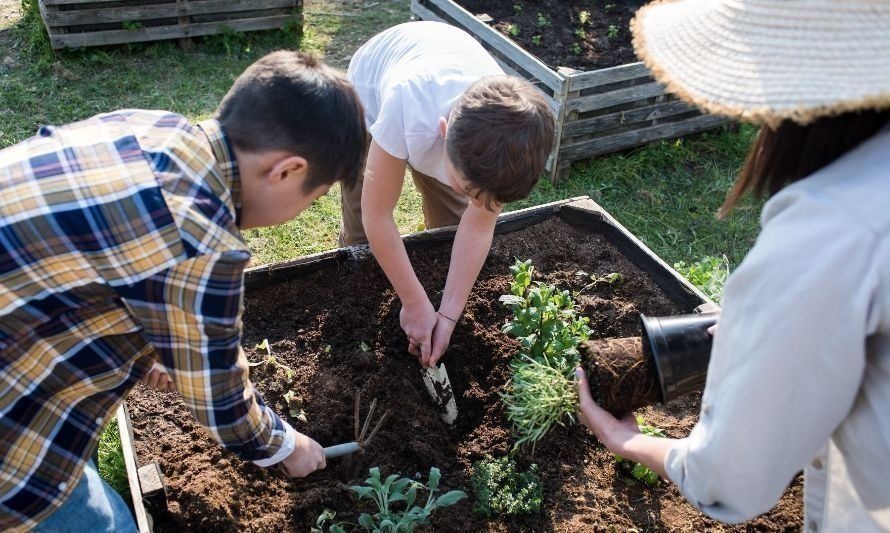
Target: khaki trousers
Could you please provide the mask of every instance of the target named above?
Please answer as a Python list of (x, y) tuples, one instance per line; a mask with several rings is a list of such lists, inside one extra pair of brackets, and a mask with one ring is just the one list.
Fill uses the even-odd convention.
[[(457, 224), (468, 205), (468, 200), (466, 196), (456, 192), (450, 187), (431, 177), (421, 173), (409, 167), (414, 183), (422, 198), (422, 209), (426, 228), (430, 229)], [(361, 200), (363, 180), (360, 180), (353, 189), (348, 191), (341, 189), (341, 228), (338, 241), (341, 246), (345, 246), (367, 242), (361, 215)]]

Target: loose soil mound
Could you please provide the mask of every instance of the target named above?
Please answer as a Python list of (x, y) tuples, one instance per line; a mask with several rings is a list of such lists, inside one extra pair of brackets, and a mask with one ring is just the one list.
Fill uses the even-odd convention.
[(639, 61), (633, 51), (629, 23), (637, 9), (648, 2), (641, 0), (549, 0), (540, 1), (506, 0), (456, 0), (460, 5), (475, 15), (486, 14), (493, 18), (492, 26), (515, 42), (520, 46), (553, 69), (563, 66), (583, 71), (595, 70)]
[[(359, 502), (346, 486), (363, 482), (370, 466), (379, 466), (383, 474), (426, 475), (432, 465), (442, 469), (442, 489), (470, 488), (471, 463), (489, 454), (505, 454), (513, 443), (499, 397), (509, 379), (508, 363), (519, 345), (498, 330), (510, 313), (497, 299), (509, 291), (508, 267), (516, 257), (532, 259), (543, 280), (580, 292), (589, 279), (575, 274), (580, 269), (590, 274), (621, 273), (625, 282), (584, 291), (576, 297), (597, 338), (639, 335), (638, 313), (656, 316), (681, 313), (648, 278), (600, 235), (582, 234), (555, 219), (521, 231), (497, 237), (445, 357), (460, 413), (454, 428), (445, 426), (429, 399), (416, 362), (407, 354), (405, 338), (399, 327), (397, 298), (373, 260), (360, 269), (318, 272), (304, 279), (255, 292), (246, 299), (244, 346), (251, 361), (260, 361), (264, 355), (251, 347), (268, 337), (274, 355), (297, 372), (292, 379), (267, 364), (255, 368), (254, 380), (269, 404), (300, 430), (326, 446), (351, 440), (354, 390), (362, 389), (363, 416), (371, 397), (392, 414), (364, 456), (331, 460), (327, 469), (297, 481), (241, 461), (219, 447), (196, 425), (176, 394), (136, 389), (129, 400), (140, 463), (157, 460), (168, 479), (169, 511), (154, 513), (158, 531), (307, 531), (325, 507), (355, 521), (355, 512), (371, 510), (367, 501)], [(613, 456), (580, 426), (557, 429), (519, 457), (521, 468), (537, 462), (545, 488), (545, 502), (541, 514), (490, 522), (473, 515), (471, 498), (435, 514), (431, 531), (592, 531), (606, 528), (684, 530), (724, 529), (689, 505), (671, 484), (662, 482), (655, 488), (627, 485), (617, 474)], [(797, 530), (802, 524), (801, 484), (797, 480), (772, 512), (733, 530)], [(685, 436), (696, 421), (699, 405), (696, 398), (641, 411), (646, 420), (674, 438)], [(440, 247), (409, 254), (419, 277), (436, 303), (445, 279), (451, 249)], [(292, 417), (283, 397), (289, 389), (302, 399), (306, 423)]]

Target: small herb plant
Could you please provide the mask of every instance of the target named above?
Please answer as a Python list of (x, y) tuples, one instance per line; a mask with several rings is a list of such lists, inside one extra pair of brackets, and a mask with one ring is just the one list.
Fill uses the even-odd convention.
[(523, 8), (521, 3), (517, 2), (513, 4), (513, 10), (516, 15), (522, 14), (521, 13)]
[(261, 350), (265, 350), (267, 354), (266, 358), (256, 363), (248, 363), (248, 367), (256, 367), (267, 363), (277, 369), (280, 369), (284, 371), (288, 380), (290, 380), (294, 378), (296, 374), (290, 367), (285, 364), (279, 362), (272, 352), (269, 344), (268, 339), (264, 339), (262, 343), (256, 345), (254, 349)]
[(604, 11), (607, 13), (609, 13), (615, 9), (616, 5), (617, 4), (611, 3), (607, 3), (604, 7)]
[(617, 38), (620, 32), (620, 31), (617, 25), (609, 25), (608, 29), (607, 30), (607, 38), (612, 39)]
[(581, 54), (583, 50), (579, 43), (573, 43), (572, 47), (571, 48), (572, 53), (576, 55), (580, 55)]
[(578, 19), (581, 25), (585, 25), (589, 23), (591, 18), (590, 12), (585, 10), (583, 10), (578, 13)]
[[(651, 486), (657, 484), (659, 477), (657, 473), (640, 463), (635, 463), (631, 469), (630, 473), (633, 479), (621, 478), (624, 482), (630, 485), (636, 485), (636, 480), (642, 481)], [(637, 416), (636, 421), (640, 432), (646, 435), (656, 437), (662, 438), (666, 437), (662, 429), (646, 424), (644, 420), (641, 416)], [(621, 463), (626, 460), (617, 454), (614, 456), (617, 463)]]
[(518, 26), (515, 24), (509, 24), (507, 27), (507, 33), (512, 37), (516, 37), (520, 34), (520, 30)]
[(586, 31), (582, 28), (577, 28), (574, 32), (574, 33), (578, 38), (583, 40), (587, 36)]
[(597, 274), (590, 275), (591, 282), (584, 286), (582, 290), (587, 290), (595, 288), (602, 285), (615, 286), (620, 285), (624, 280), (623, 275), (617, 271), (602, 275), (595, 275)]
[(690, 264), (681, 261), (674, 264), (674, 268), (715, 302), (719, 303), (722, 296), (725, 284), (729, 274), (729, 264), (728, 259), (725, 255), (720, 257), (707, 256), (700, 260)]
[[(388, 476), (385, 480), (381, 479), (379, 467), (369, 468), (369, 477), (365, 482), (365, 486), (358, 485), (350, 487), (361, 499), (371, 499), (377, 504), (377, 510), (374, 514), (362, 513), (358, 518), (358, 526), (367, 531), (386, 533), (411, 533), (419, 525), (429, 524), (429, 517), (436, 509), (451, 506), (467, 496), (465, 492), (458, 490), (453, 490), (436, 497), (440, 476), (440, 470), (434, 467), (430, 469), (427, 485), (408, 478), (400, 478), (395, 474)], [(321, 532), (327, 522), (335, 520), (337, 514), (327, 508), (317, 519), (314, 531)], [(329, 533), (342, 533), (346, 531), (344, 525), (357, 525), (344, 522), (334, 522), (328, 526)], [(425, 490), (429, 493), (424, 506), (415, 505), (419, 490)], [(394, 503), (405, 509), (396, 510)]]
[(474, 511), (486, 517), (498, 515), (516, 515), (539, 512), (541, 506), (543, 490), (537, 470), (537, 465), (533, 464), (527, 472), (519, 471), (514, 460), (507, 456), (495, 459), (490, 457), (474, 463), (471, 480), (476, 499)]
[(579, 359), (577, 344), (589, 338), (588, 318), (578, 316), (576, 307), (569, 291), (562, 291), (548, 283), (533, 281), (534, 269), (530, 261), (517, 261), (509, 269), (512, 275), (511, 294), (502, 296), (500, 300), (511, 307), (514, 317), (502, 327), (502, 331), (515, 337), (520, 341), (521, 349), (511, 363), (513, 373), (510, 386), (502, 398), (506, 406), (507, 417), (518, 437), (517, 445), (537, 442), (556, 424), (563, 425), (565, 421), (573, 422), (577, 406), (577, 395), (574, 387), (573, 370)]
[(538, 12), (537, 15), (537, 23), (540, 28), (544, 28), (550, 25), (551, 23), (549, 17), (545, 14)]
[(542, 42), (542, 39), (540, 35), (533, 35), (531, 39), (531, 43), (536, 46), (540, 46)]

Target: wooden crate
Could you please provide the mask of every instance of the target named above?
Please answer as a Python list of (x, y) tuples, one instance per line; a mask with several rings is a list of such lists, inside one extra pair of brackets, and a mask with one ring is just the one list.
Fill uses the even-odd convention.
[(611, 152), (622, 150), (661, 139), (674, 138), (714, 128), (727, 123), (726, 118), (705, 114), (679, 100), (653, 79), (649, 70), (640, 62), (587, 72), (564, 68), (555, 71), (502, 34), (451, 0), (412, 0), (412, 12), (420, 19), (444, 22), (463, 29), (475, 37), (493, 56), (507, 73), (525, 77), (545, 93), (557, 117), (557, 134), (547, 166), (551, 179), (557, 179), (566, 173), (572, 162)]
[(298, 28), (302, 28), (302, 0), (43, 0), (39, 0), (40, 9), (53, 49), (72, 48), (171, 39), (186, 39), (191, 37), (222, 33), (226, 31), (250, 31), (279, 28), (288, 23), (296, 23)]

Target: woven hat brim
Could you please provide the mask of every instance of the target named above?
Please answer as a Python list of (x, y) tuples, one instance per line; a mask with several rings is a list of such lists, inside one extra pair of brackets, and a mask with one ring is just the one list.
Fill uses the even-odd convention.
[(653, 3), (640, 9), (631, 23), (635, 51), (653, 73), (654, 77), (683, 99), (711, 113), (726, 115), (745, 121), (775, 125), (786, 119), (805, 124), (817, 118), (857, 110), (890, 108), (890, 0), (679, 0)]

